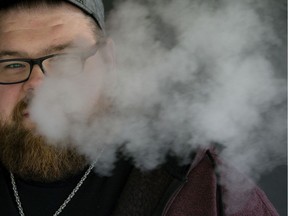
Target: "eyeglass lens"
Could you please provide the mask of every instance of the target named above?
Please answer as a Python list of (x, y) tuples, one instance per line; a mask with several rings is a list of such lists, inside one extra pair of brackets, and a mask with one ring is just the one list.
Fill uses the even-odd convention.
[[(82, 60), (80, 56), (72, 55), (55, 55), (55, 56), (48, 58), (44, 60), (41, 65), (43, 70), (43, 73), (48, 76), (53, 73), (62, 73), (65, 71), (80, 71), (83, 65)], [(9, 61), (0, 62), (0, 83), (15, 83), (23, 81), (28, 79), (31, 71), (31, 66), (28, 61), (14, 60)]]
[(21, 81), (27, 79), (30, 73), (30, 65), (28, 62), (20, 61), (7, 61), (5, 62), (1, 62), (0, 65), (0, 82), (5, 83), (11, 83)]
[(38, 65), (46, 76), (51, 74), (56, 73), (56, 74), (65, 72), (65, 75), (77, 74), (80, 72), (82, 72), (85, 61), (90, 57), (96, 53), (99, 47), (95, 46), (85, 52), (70, 53), (58, 54), (46, 56), (36, 59), (22, 59), (0, 60), (0, 84), (11, 84), (20, 83), (28, 80), (32, 71), (32, 67)]

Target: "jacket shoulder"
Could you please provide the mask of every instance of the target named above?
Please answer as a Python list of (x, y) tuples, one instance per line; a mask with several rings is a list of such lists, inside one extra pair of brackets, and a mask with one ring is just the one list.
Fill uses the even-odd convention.
[(210, 149), (206, 149), (198, 152), (187, 174), (186, 181), (171, 198), (169, 206), (166, 210), (164, 216), (171, 216), (181, 215), (185, 216), (196, 215), (219, 216), (223, 215), (228, 216), (278, 216), (277, 212), (262, 190), (257, 186), (246, 176), (242, 174), (235, 169), (224, 164), (220, 161), (216, 153)]

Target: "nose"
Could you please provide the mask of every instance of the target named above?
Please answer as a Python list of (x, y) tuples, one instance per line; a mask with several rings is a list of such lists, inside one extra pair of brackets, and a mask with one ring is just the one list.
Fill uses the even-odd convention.
[(30, 91), (36, 89), (41, 84), (43, 80), (45, 75), (44, 74), (41, 69), (39, 65), (34, 65), (31, 72), (29, 79), (25, 82), (24, 82), (23, 86), (25, 91)]

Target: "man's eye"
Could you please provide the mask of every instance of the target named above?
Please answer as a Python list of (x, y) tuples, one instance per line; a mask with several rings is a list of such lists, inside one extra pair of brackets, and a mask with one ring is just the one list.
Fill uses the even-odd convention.
[(10, 64), (6, 65), (6, 68), (9, 69), (14, 69), (23, 68), (26, 66), (24, 64), (18, 63), (12, 63), (14, 64)]

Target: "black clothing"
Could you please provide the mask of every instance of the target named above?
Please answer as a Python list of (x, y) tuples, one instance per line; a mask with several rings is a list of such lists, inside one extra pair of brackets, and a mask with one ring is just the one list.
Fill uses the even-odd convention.
[[(235, 197), (235, 191), (230, 191), (219, 186), (219, 176), (215, 172), (215, 167), (219, 161), (218, 157), (212, 150), (200, 149), (194, 159), (192, 163), (186, 166), (178, 166), (176, 162), (170, 161), (158, 169), (147, 172), (141, 172), (132, 166), (128, 162), (120, 161), (111, 177), (100, 177), (92, 171), (86, 180), (75, 196), (60, 215), (67, 216), (159, 216), (189, 216), (193, 215), (200, 216), (204, 215), (209, 216), (279, 216), (275, 209), (261, 190), (255, 184), (245, 195), (246, 199), (239, 207), (236, 212), (229, 212), (227, 207), (234, 206), (239, 203)], [(32, 182), (26, 182), (16, 178), (16, 182), (23, 205), (24, 212), (26, 216), (52, 216), (68, 196), (82, 176), (82, 173), (65, 181), (51, 184), (47, 184)], [(19, 216), (9, 174), (4, 168), (0, 166), (0, 216)], [(222, 181), (227, 174), (231, 174), (236, 175), (234, 170), (226, 166), (227, 170), (221, 174)], [(252, 182), (248, 178), (245, 184)], [(222, 202), (222, 196), (225, 200), (225, 206)], [(237, 173), (242, 180), (242, 174)], [(244, 196), (238, 191), (238, 195)]]
[[(171, 161), (164, 165), (162, 168), (147, 172), (142, 172), (132, 166), (129, 162), (121, 160), (117, 164), (111, 177), (99, 177), (96, 173), (91, 172), (77, 193), (59, 215), (68, 216), (143, 216), (160, 215), (164, 208), (168, 200), (178, 186), (184, 182), (188, 166), (178, 167), (176, 161)], [(25, 216), (52, 216), (72, 191), (86, 170), (68, 180), (52, 183), (44, 183), (29, 181), (24, 181), (15, 176), (15, 179)], [(1, 216), (19, 216), (19, 214), (12, 188), (10, 174), (0, 163), (0, 210)]]
[[(83, 184), (72, 199), (60, 214), (66, 216), (97, 216), (106, 216), (111, 214), (124, 187), (132, 167), (128, 162), (122, 161), (117, 164), (116, 169), (111, 177), (101, 177), (92, 171)], [(49, 183), (30, 182), (22, 180), (14, 176), (24, 212), (26, 216), (52, 216), (58, 209), (62, 205), (64, 201), (72, 191), (83, 175), (86, 170), (78, 175), (61, 182)], [(19, 216), (19, 214), (12, 188), (9, 172), (0, 164), (0, 214), (4, 216)]]

